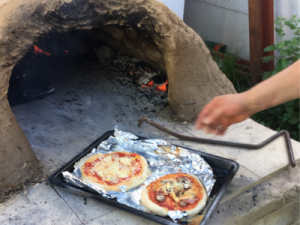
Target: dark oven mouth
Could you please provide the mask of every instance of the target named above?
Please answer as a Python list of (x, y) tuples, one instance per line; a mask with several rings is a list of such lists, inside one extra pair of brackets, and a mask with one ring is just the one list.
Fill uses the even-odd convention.
[[(107, 86), (112, 86), (110, 90), (116, 90), (131, 97), (125, 104), (139, 104), (144, 108), (148, 108), (153, 111), (158, 105), (161, 109), (168, 105), (168, 82), (166, 73), (153, 67), (132, 55), (127, 54), (123, 54), (115, 48), (111, 47), (103, 42), (92, 38), (90, 32), (86, 30), (77, 31), (63, 34), (59, 33), (50, 33), (44, 36), (35, 44), (31, 47), (27, 53), (16, 65), (13, 70), (10, 78), (8, 94), (8, 99), (11, 106), (22, 104), (41, 99), (52, 93), (59, 92), (68, 84), (72, 83), (76, 80), (82, 84), (91, 81), (107, 82)], [(78, 91), (76, 84), (72, 90), (67, 90), (75, 93)], [(73, 96), (71, 100), (64, 101), (79, 101)]]

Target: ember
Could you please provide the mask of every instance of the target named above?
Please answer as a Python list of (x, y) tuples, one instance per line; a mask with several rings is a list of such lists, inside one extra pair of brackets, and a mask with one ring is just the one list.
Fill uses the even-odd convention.
[(141, 88), (140, 89), (148, 87), (149, 89), (149, 87), (153, 87), (154, 83), (154, 81), (152, 80), (148, 82), (147, 85), (142, 84)]
[(40, 54), (38, 53), (45, 54), (46, 56), (50, 56), (50, 53), (44, 51), (40, 48), (35, 45), (34, 46), (34, 54)]
[(157, 86), (155, 90), (157, 90), (166, 92), (167, 91), (167, 87), (168, 81), (165, 82), (165, 83), (159, 86)]
[(168, 82), (167, 79), (167, 75), (158, 70), (151, 68), (146, 64), (138, 59), (132, 56), (115, 52), (109, 47), (104, 45), (102, 45), (94, 49), (99, 64), (103, 65), (103, 69), (111, 72), (113, 71), (118, 72), (119, 76), (113, 78), (119, 81), (123, 86), (130, 83), (135, 85), (141, 92), (139, 93), (143, 95), (138, 98), (143, 99), (143, 102), (148, 102), (149, 106), (166, 105), (168, 104), (167, 91), (167, 86)]
[(156, 91), (160, 91), (165, 92), (167, 91), (167, 86), (168, 82), (167, 80), (164, 84), (160, 85), (155, 85), (153, 80), (150, 81), (146, 84), (148, 85), (141, 84), (143, 85), (139, 88), (142, 90), (144, 88), (150, 88), (154, 86), (156, 86), (155, 89)]

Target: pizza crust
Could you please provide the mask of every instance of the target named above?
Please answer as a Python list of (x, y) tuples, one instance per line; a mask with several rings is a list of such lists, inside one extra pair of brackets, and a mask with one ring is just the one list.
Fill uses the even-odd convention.
[(203, 199), (199, 201), (196, 207), (195, 208), (188, 211), (187, 212), (188, 216), (192, 216), (190, 217), (197, 215), (205, 206), (207, 201), (208, 195), (206, 189), (202, 183), (198, 178), (199, 177), (197, 177), (193, 175), (189, 175), (195, 178), (199, 183), (203, 189), (204, 191)]
[(167, 208), (163, 207), (160, 206), (156, 204), (150, 200), (147, 192), (147, 188), (144, 188), (141, 195), (141, 200), (140, 204), (145, 207), (152, 212), (156, 213), (158, 215), (163, 216), (167, 216), (169, 211)]
[[(148, 189), (149, 184), (145, 189), (143, 189), (141, 196), (141, 202), (140, 204), (145, 207), (152, 212), (156, 213), (158, 215), (163, 216), (167, 216), (169, 211), (170, 210), (166, 207), (163, 207), (159, 205), (154, 202), (149, 198)], [(203, 193), (203, 197), (196, 203), (194, 204), (198, 204), (193, 208), (188, 210), (185, 210), (189, 217), (190, 216), (194, 216), (200, 212), (205, 206), (208, 198), (206, 190), (202, 183), (199, 180), (196, 176), (192, 175), (187, 175), (193, 177), (198, 184), (199, 184), (201, 188)], [(183, 175), (183, 173), (179, 173), (178, 176), (179, 177)], [(169, 176), (167, 175), (163, 177), (159, 179), (159, 180), (164, 178), (165, 177)]]
[[(82, 180), (87, 183), (92, 183), (95, 187), (103, 189), (106, 191), (121, 191), (119, 187), (125, 185), (126, 187), (126, 191), (127, 191), (138, 186), (144, 182), (144, 181), (147, 177), (150, 171), (148, 167), (148, 164), (144, 157), (140, 155), (138, 155), (139, 160), (141, 168), (141, 172), (135, 175), (133, 175), (129, 178), (127, 180), (123, 180), (118, 183), (111, 185), (106, 184), (108, 183), (103, 182), (99, 182), (99, 180), (95, 177), (86, 175), (84, 171), (84, 170), (86, 163), (93, 162), (98, 159), (104, 156), (105, 156), (105, 159), (109, 157), (111, 155), (118, 153), (128, 154), (129, 155), (133, 153), (123, 152), (115, 152), (111, 153), (105, 154), (100, 154), (100, 153), (92, 156), (88, 156), (83, 158), (78, 162), (74, 165), (80, 167), (80, 169), (82, 176)], [(104, 171), (97, 171), (97, 174), (100, 174)], [(123, 171), (119, 171), (120, 175), (121, 175)]]

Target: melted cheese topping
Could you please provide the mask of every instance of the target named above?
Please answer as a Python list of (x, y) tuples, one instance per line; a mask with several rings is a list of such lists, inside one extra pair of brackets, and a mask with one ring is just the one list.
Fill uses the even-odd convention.
[[(166, 194), (165, 195), (171, 194), (170, 195), (177, 204), (180, 200), (185, 199), (193, 199), (194, 195), (192, 189), (190, 188), (186, 189), (184, 188), (184, 184), (174, 179), (168, 179), (164, 182), (166, 183), (160, 183), (156, 189), (156, 191), (162, 191)], [(180, 196), (176, 196), (174, 191), (176, 190), (180, 190), (182, 191), (182, 195)]]
[(124, 158), (120, 158), (120, 162), (125, 165), (131, 165), (131, 164), (133, 160), (132, 158), (126, 157), (122, 157)]
[(127, 156), (125, 157), (120, 157), (116, 154), (115, 154), (104, 157), (99, 157), (99, 161), (93, 162), (93, 167), (91, 170), (92, 173), (95, 173), (102, 178), (103, 181), (114, 183), (118, 183), (120, 178), (125, 179), (123, 178), (131, 177), (136, 170), (140, 169), (140, 166), (138, 162), (137, 164), (134, 157)]
[[(178, 189), (184, 189), (183, 183), (178, 182), (174, 179), (168, 181), (173, 181), (171, 182), (167, 182), (164, 184), (159, 185), (157, 189), (156, 188), (157, 192), (159, 189), (167, 190), (169, 190), (173, 191), (171, 190)], [(167, 191), (169, 192), (171, 191), (169, 191)]]

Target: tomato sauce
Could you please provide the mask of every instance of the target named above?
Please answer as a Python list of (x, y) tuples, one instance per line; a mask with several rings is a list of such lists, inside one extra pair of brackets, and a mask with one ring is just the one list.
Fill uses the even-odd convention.
[(169, 210), (175, 210), (186, 211), (194, 208), (197, 203), (203, 198), (203, 191), (204, 191), (198, 182), (199, 181), (196, 181), (194, 177), (187, 176), (184, 174), (180, 177), (185, 177), (191, 180), (193, 184), (192, 190), (194, 190), (193, 194), (195, 194), (197, 199), (195, 203), (193, 204), (187, 204), (187, 206), (183, 207), (180, 206), (179, 203), (177, 205), (176, 203), (171, 196), (165, 196), (165, 201), (161, 202), (156, 200), (157, 193), (156, 192), (157, 188), (160, 186), (161, 180), (166, 179), (178, 178), (179, 176), (174, 177), (174, 174), (169, 174), (153, 182), (147, 187), (149, 199), (156, 204)]
[(161, 202), (156, 200), (156, 196), (157, 196), (156, 192), (153, 190), (148, 190), (149, 198), (151, 201), (158, 205), (162, 207), (164, 207), (170, 210), (176, 210), (176, 204), (172, 198), (168, 196), (165, 196), (165, 201)]

